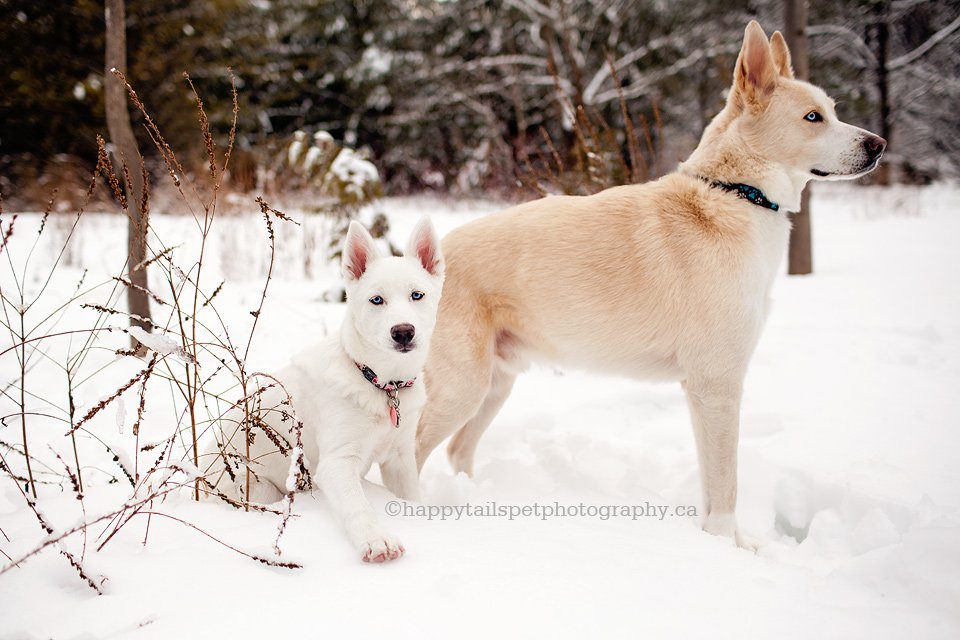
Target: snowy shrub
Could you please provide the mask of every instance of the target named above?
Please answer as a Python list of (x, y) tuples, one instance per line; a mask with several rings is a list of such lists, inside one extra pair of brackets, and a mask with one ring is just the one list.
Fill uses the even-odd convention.
[(295, 132), (287, 145), (280, 161), (281, 173), (291, 185), (310, 191), (320, 199), (314, 205), (317, 212), (350, 213), (382, 196), (383, 189), (378, 170), (361, 152), (337, 144), (327, 131), (316, 131), (312, 135), (300, 130)]

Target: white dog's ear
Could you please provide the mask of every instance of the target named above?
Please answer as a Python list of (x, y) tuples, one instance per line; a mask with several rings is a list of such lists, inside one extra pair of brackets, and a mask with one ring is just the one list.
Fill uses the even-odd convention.
[(771, 35), (770, 42), (770, 47), (775, 64), (780, 76), (789, 79), (794, 79), (794, 74), (791, 63), (791, 56), (786, 42), (780, 31), (776, 31)]
[(427, 272), (435, 276), (442, 274), (444, 267), (443, 257), (441, 252), (439, 238), (432, 223), (428, 217), (424, 216), (419, 220), (409, 238), (405, 256), (416, 257)]
[(765, 108), (776, 86), (778, 73), (769, 42), (758, 22), (752, 20), (745, 29), (744, 40), (736, 65), (733, 90), (730, 95), (737, 100), (739, 105), (757, 110)]
[(342, 261), (341, 272), (346, 280), (358, 280), (365, 273), (371, 262), (381, 257), (372, 238), (366, 229), (356, 221), (351, 221), (344, 242), (342, 253)]

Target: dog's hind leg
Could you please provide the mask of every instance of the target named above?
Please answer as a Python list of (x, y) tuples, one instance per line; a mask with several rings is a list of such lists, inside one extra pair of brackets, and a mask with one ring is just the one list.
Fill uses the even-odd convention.
[(746, 546), (737, 529), (735, 514), (737, 494), (737, 450), (739, 427), (739, 413), (742, 390), (742, 380), (690, 377), (683, 383), (692, 419), (699, 459), (705, 514), (703, 529), (712, 534), (732, 537), (739, 546)]
[(516, 378), (516, 373), (505, 371), (497, 366), (493, 373), (489, 391), (478, 411), (452, 438), (447, 449), (448, 459), (455, 472), (464, 472), (469, 476), (473, 476), (474, 459), (475, 453), (479, 440), (510, 394)]
[(428, 399), (418, 424), (416, 453), (417, 469), (421, 469), (428, 456), (442, 441), (461, 428), (477, 414), (490, 390), (493, 371), (493, 336), (484, 332), (485, 327), (475, 326), (473, 336), (451, 335), (435, 336), (432, 343), (426, 378)]

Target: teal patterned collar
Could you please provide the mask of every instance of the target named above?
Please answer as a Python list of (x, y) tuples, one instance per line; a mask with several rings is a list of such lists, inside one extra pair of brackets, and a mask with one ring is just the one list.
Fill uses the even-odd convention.
[(780, 207), (777, 203), (770, 201), (760, 189), (743, 183), (729, 183), (718, 181), (714, 181), (704, 177), (698, 176), (701, 180), (706, 182), (711, 186), (728, 191), (735, 192), (737, 196), (746, 200), (755, 205), (769, 209), (773, 211), (778, 211)]

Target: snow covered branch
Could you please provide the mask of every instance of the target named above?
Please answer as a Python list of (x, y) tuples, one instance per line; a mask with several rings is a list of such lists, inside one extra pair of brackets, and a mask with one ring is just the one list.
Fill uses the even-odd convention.
[[(680, 48), (694, 36), (698, 30), (694, 30), (694, 34), (686, 33), (682, 35), (670, 35), (655, 39), (613, 61), (613, 66), (617, 72), (635, 63), (651, 53), (667, 48)], [(609, 65), (603, 64), (597, 71), (588, 83), (584, 92), (584, 99), (589, 104), (593, 104), (594, 98), (604, 83), (612, 75)]]
[(417, 76), (421, 78), (435, 77), (451, 73), (466, 73), (484, 69), (526, 66), (545, 70), (549, 67), (546, 58), (537, 56), (523, 55), (501, 55), (480, 58), (468, 61), (455, 60), (434, 67), (426, 68)]
[(888, 70), (892, 71), (900, 69), (912, 63), (920, 58), (960, 28), (960, 15), (949, 24), (935, 33), (924, 43), (912, 51), (898, 57), (890, 61), (887, 66)]
[[(632, 99), (641, 95), (656, 83), (666, 78), (676, 75), (703, 60), (726, 54), (732, 54), (739, 50), (740, 44), (724, 44), (696, 50), (665, 68), (645, 74), (622, 89), (624, 99)], [(616, 89), (611, 89), (600, 93), (594, 97), (592, 104), (603, 104), (619, 100), (621, 92)]]
[(860, 57), (862, 62), (861, 66), (875, 66), (877, 63), (876, 57), (869, 47), (858, 34), (849, 28), (841, 25), (827, 24), (821, 25), (814, 25), (807, 28), (806, 32), (809, 37), (813, 38), (818, 36), (829, 35), (835, 36), (841, 38), (843, 43), (849, 44)]
[(542, 19), (553, 21), (559, 21), (559, 15), (551, 8), (536, 0), (505, 0), (506, 4), (519, 10), (537, 23)]

